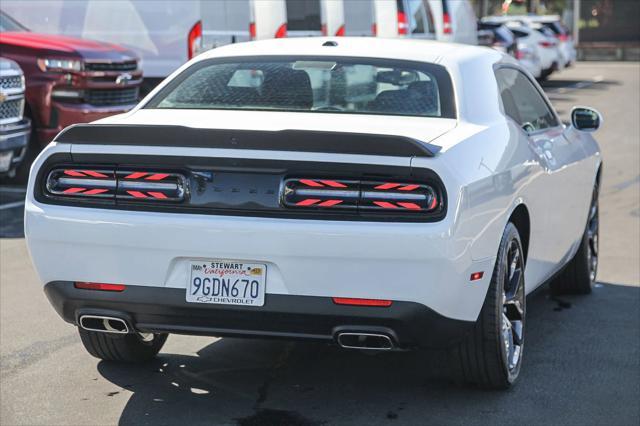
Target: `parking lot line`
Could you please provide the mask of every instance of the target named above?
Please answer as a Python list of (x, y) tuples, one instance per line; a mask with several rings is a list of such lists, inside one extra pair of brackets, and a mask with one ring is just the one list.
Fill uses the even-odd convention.
[(22, 201), (18, 201), (0, 205), (0, 210), (5, 210), (23, 206), (25, 202), (21, 200)]

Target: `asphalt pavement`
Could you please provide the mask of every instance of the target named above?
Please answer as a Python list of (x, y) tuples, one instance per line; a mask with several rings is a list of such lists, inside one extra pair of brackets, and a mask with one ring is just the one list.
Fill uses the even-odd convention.
[[(552, 298), (544, 287), (528, 297), (527, 339), (520, 381), (510, 392), (489, 392), (450, 383), (446, 375), (446, 354), (439, 352), (386, 353), (373, 356), (321, 344), (179, 336), (171, 335), (156, 362), (140, 366), (124, 366), (96, 360), (85, 352), (73, 327), (60, 320), (47, 301), (28, 258), (22, 230), (23, 188), (0, 186), (0, 392), (0, 425), (149, 425), (179, 424), (299, 425), (483, 425), (506, 424), (539, 425), (640, 425), (640, 63), (579, 63), (575, 67), (553, 76), (543, 87), (565, 120), (572, 105), (590, 105), (602, 111), (606, 122), (596, 136), (601, 144), (605, 166), (601, 194), (601, 260), (598, 284), (590, 296)], [(60, 261), (69, 261), (60, 253)]]

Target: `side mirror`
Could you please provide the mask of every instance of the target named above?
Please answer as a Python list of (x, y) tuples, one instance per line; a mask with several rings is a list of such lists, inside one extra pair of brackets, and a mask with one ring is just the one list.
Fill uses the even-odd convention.
[(571, 123), (575, 129), (587, 132), (593, 132), (599, 129), (603, 121), (603, 119), (600, 113), (594, 109), (587, 107), (574, 107), (571, 112)]

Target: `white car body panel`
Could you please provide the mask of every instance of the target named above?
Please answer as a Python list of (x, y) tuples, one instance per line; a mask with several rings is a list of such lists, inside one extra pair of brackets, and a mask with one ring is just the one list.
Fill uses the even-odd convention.
[[(181, 68), (215, 57), (280, 55), (285, 48), (288, 55), (371, 57), (441, 63), (450, 72), (457, 101), (457, 120), (432, 118), (291, 112), (211, 111), (141, 109), (166, 81), (129, 113), (101, 120), (101, 124), (157, 124), (216, 129), (253, 129), (267, 131), (290, 129), (390, 134), (410, 137), (442, 147), (432, 158), (203, 148), (116, 145), (50, 144), (33, 164), (25, 209), (25, 233), (33, 262), (43, 284), (53, 281), (119, 282), (134, 286), (186, 288), (189, 259), (226, 259), (267, 264), (267, 294), (386, 299), (419, 303), (448, 318), (475, 322), (484, 301), (503, 230), (515, 209), (524, 204), (531, 218), (525, 291), (530, 292), (558, 271), (574, 254), (584, 229), (592, 191), (600, 163), (599, 148), (590, 135), (560, 126), (528, 137), (511, 119), (505, 118), (493, 71), (494, 66), (519, 67), (514, 60), (490, 49), (423, 41), (344, 38), (335, 47), (321, 47), (325, 39), (296, 39), (239, 44), (204, 53)], [(310, 161), (429, 168), (441, 178), (449, 198), (446, 218), (433, 223), (411, 223), (293, 219), (111, 210), (44, 204), (34, 198), (35, 176), (47, 158), (60, 151), (79, 156), (86, 154), (122, 154), (211, 158), (242, 158)], [(470, 282), (471, 273), (483, 270), (484, 278)], [(59, 254), (64, 252), (67, 262), (61, 262)]]

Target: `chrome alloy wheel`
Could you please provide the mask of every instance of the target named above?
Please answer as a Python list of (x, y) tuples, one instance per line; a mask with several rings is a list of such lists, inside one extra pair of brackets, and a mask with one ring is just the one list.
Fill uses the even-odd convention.
[(503, 300), (502, 307), (501, 330), (506, 366), (510, 374), (516, 372), (519, 367), (523, 349), (524, 339), (525, 305), (524, 278), (524, 260), (520, 244), (514, 239), (509, 244), (507, 252), (504, 282), (502, 296)]
[(588, 256), (587, 260), (589, 269), (590, 278), (592, 283), (595, 282), (598, 268), (598, 251), (599, 221), (598, 194), (598, 189), (597, 186), (594, 190), (593, 198), (589, 214), (587, 226), (588, 252)]

